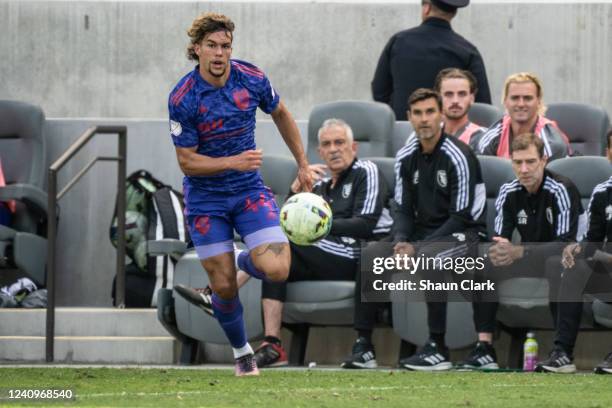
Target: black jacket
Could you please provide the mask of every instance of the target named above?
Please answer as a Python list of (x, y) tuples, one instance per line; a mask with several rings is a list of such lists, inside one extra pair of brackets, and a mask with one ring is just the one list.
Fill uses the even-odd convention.
[(612, 176), (611, 178), (595, 187), (590, 199), (587, 211), (587, 232), (585, 238), (586, 244), (585, 256), (590, 258), (596, 249), (601, 249), (604, 242), (612, 242)]
[(355, 239), (371, 239), (375, 234), (384, 234), (390, 232), (392, 220), (385, 206), (389, 192), (385, 181), (376, 164), (370, 161), (355, 159), (352, 164), (340, 176), (336, 184), (332, 189), (332, 180), (328, 177), (316, 183), (313, 187), (312, 193), (322, 196), (329, 204), (332, 210), (333, 218), (330, 234), (335, 236), (348, 237)]
[(475, 101), (491, 104), (490, 90), (483, 60), (477, 48), (461, 36), (453, 31), (448, 21), (437, 18), (428, 18), (420, 26), (402, 31), (393, 35), (386, 45), (380, 57), (372, 83), (373, 100), (389, 104), (394, 111), (397, 120), (406, 120), (407, 102), (408, 98), (413, 91), (419, 88), (433, 88), (436, 75), (444, 68), (454, 67), (471, 71), (477, 79), (478, 85), (478, 91)]
[(559, 243), (576, 241), (580, 216), (583, 212), (580, 196), (577, 189), (571, 180), (545, 169), (542, 183), (537, 193), (531, 194), (519, 183), (518, 179), (503, 185), (500, 189), (496, 203), (495, 234), (511, 241), (513, 232), (516, 228), (521, 236), (521, 243), (548, 243), (530, 247), (531, 253), (543, 255), (560, 254), (562, 249)]
[(472, 231), (479, 234), (482, 238), (486, 237), (486, 192), (479, 163), (472, 149), (462, 142), (443, 133), (432, 154), (423, 154), (420, 143), (416, 137), (410, 138), (405, 146), (397, 152), (395, 165), (396, 179), (395, 199), (398, 204), (395, 220), (394, 237), (395, 241), (413, 241), (417, 239), (432, 241), (459, 232)]

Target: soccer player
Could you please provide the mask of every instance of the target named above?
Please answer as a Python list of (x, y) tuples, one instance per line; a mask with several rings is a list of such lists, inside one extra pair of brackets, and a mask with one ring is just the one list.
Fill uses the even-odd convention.
[(258, 169), (262, 162), (262, 151), (256, 149), (254, 135), (257, 107), (271, 115), (284, 140), (298, 163), (298, 179), (303, 190), (311, 190), (312, 181), (298, 129), (291, 115), (262, 71), (250, 63), (231, 59), (234, 24), (227, 16), (214, 13), (204, 13), (194, 20), (188, 32), (190, 43), (187, 49), (187, 57), (199, 64), (180, 80), (169, 96), (170, 131), (176, 150), (179, 165), (184, 174), (184, 197), (189, 230), (197, 253), (210, 278), (213, 310), (232, 347), (236, 365), (236, 376), (259, 374), (245, 331), (242, 306), (238, 297), (233, 245), (234, 228), (241, 235), (249, 250), (240, 254), (237, 261), (240, 268), (254, 277), (271, 281), (285, 281), (289, 270), (290, 254), (287, 240), (279, 226), (278, 209), (271, 191), (264, 186)]
[[(610, 257), (608, 244), (612, 239), (612, 177), (594, 187), (587, 211), (587, 233), (585, 239), (579, 244), (575, 243), (567, 245), (564, 249), (562, 257), (562, 265), (565, 269), (562, 275), (559, 295), (558, 314), (553, 348), (548, 358), (538, 364), (535, 370), (541, 372), (572, 373), (577, 370), (573, 362), (573, 352), (580, 325), (583, 305), (582, 298), (584, 292), (592, 294), (603, 301), (612, 302), (612, 257)], [(599, 374), (612, 374), (612, 353), (609, 353), (605, 359), (595, 367), (594, 371)], [(612, 163), (612, 130), (607, 135), (608, 143), (607, 154), (608, 158)], [(557, 263), (553, 268), (560, 268)]]
[(514, 137), (526, 133), (535, 133), (544, 142), (544, 152), (549, 161), (568, 156), (571, 151), (567, 136), (557, 127), (556, 123), (544, 117), (545, 107), (542, 100), (543, 96), (543, 90), (541, 82), (534, 74), (523, 72), (510, 75), (505, 81), (502, 102), (507, 112), (505, 116), (490, 127), (488, 131), (479, 140), (477, 153), (485, 155), (490, 155), (510, 158), (510, 147)]
[[(474, 153), (468, 146), (442, 131), (442, 101), (439, 94), (429, 89), (418, 89), (409, 98), (409, 118), (415, 128), (416, 136), (396, 154), (396, 180), (395, 199), (398, 204), (394, 227), (394, 255), (445, 259), (475, 256), (478, 243), (486, 239), (485, 214), (486, 203), (485, 190), (479, 163)], [(412, 356), (400, 360), (400, 366), (408, 369), (421, 371), (446, 370), (452, 367), (445, 341), (447, 304), (445, 292), (434, 297), (426, 293), (429, 333), (429, 341)], [(474, 301), (474, 319), (477, 332), (492, 333), (490, 328), (481, 324), (479, 303)], [(426, 276), (433, 280), (442, 275), (442, 271), (434, 270)], [(488, 349), (479, 347), (477, 351), (480, 357), (488, 356)], [(494, 354), (487, 362), (488, 367), (493, 368), (497, 365)]]
[(475, 101), (475, 96), (478, 90), (476, 80), (471, 72), (454, 68), (448, 68), (441, 71), (436, 78), (434, 88), (440, 95), (442, 99), (442, 105), (444, 124), (444, 132), (457, 138), (474, 149), (479, 139), (487, 129), (469, 121), (468, 116), (468, 111)]
[[(389, 233), (392, 221), (385, 204), (388, 189), (381, 173), (374, 162), (357, 159), (358, 144), (354, 141), (352, 129), (347, 123), (339, 119), (332, 118), (325, 121), (318, 132), (318, 150), (324, 164), (310, 164), (314, 184), (312, 192), (321, 196), (329, 203), (333, 214), (332, 228), (329, 235), (311, 246), (290, 245), (292, 257), (288, 281), (321, 280), (354, 280), (362, 242)], [(280, 334), (282, 319), (283, 304), (286, 299), (286, 284), (282, 282), (264, 282), (262, 286), (262, 303), (265, 331), (265, 339), (254, 355), (259, 367), (280, 367), (288, 364), (287, 355), (281, 343)], [(205, 292), (190, 288), (181, 288), (179, 293), (188, 301), (207, 311), (210, 303)], [(364, 357), (365, 349), (371, 346), (371, 327), (358, 347), (362, 352), (355, 364), (370, 368), (377, 367), (373, 351)], [(297, 178), (290, 187), (290, 195), (301, 191), (300, 182)], [(238, 276), (239, 287), (243, 285), (250, 277), (240, 270)], [(360, 294), (357, 290), (355, 294), (356, 307), (367, 306), (360, 303)], [(365, 318), (354, 322), (357, 329)]]

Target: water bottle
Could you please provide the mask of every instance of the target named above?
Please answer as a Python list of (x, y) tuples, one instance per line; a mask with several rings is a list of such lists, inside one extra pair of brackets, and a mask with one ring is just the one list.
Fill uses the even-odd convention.
[(524, 345), (523, 371), (530, 372), (534, 371), (537, 363), (538, 353), (538, 344), (536, 340), (533, 332), (527, 332), (527, 338)]

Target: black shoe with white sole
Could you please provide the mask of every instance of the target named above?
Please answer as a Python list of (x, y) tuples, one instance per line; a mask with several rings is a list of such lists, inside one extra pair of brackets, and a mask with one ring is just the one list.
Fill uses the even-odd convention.
[(363, 337), (359, 337), (353, 345), (352, 355), (345, 360), (341, 365), (342, 368), (351, 369), (376, 368), (377, 365), (374, 347), (370, 342)]
[(212, 289), (208, 286), (205, 288), (192, 288), (179, 284), (174, 286), (174, 290), (183, 298), (190, 303), (198, 307), (208, 314), (214, 317), (214, 312), (212, 306)]
[(612, 353), (609, 353), (605, 359), (604, 360), (604, 361), (597, 365), (594, 370), (596, 374), (612, 374)]
[(402, 368), (418, 371), (440, 371), (452, 369), (452, 364), (450, 361), (448, 348), (438, 346), (434, 341), (428, 341), (415, 355), (402, 359), (399, 363)]
[(553, 349), (550, 353), (549, 357), (545, 360), (540, 362), (536, 365), (535, 372), (546, 372), (567, 374), (576, 372), (576, 367), (573, 363), (573, 358), (570, 356), (562, 349), (557, 347)]
[(497, 362), (495, 350), (491, 344), (487, 342), (478, 342), (473, 350), (471, 351), (466, 360), (457, 364), (456, 368), (468, 370), (476, 370), (499, 369)]

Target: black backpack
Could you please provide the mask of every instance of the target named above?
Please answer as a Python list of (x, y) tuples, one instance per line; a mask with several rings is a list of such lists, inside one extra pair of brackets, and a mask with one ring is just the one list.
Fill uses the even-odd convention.
[[(140, 170), (131, 174), (126, 180), (126, 285), (125, 306), (130, 307), (155, 307), (157, 290), (161, 288), (171, 289), (173, 285), (173, 278), (176, 261), (169, 256), (147, 256), (147, 241), (165, 238), (173, 238), (186, 242), (190, 241), (184, 218), (182, 194), (155, 178), (148, 171)], [(117, 238), (117, 210), (116, 205), (110, 229), (110, 238), (112, 243), (116, 248)], [(113, 282), (113, 299), (115, 299), (114, 290), (115, 286)]]

